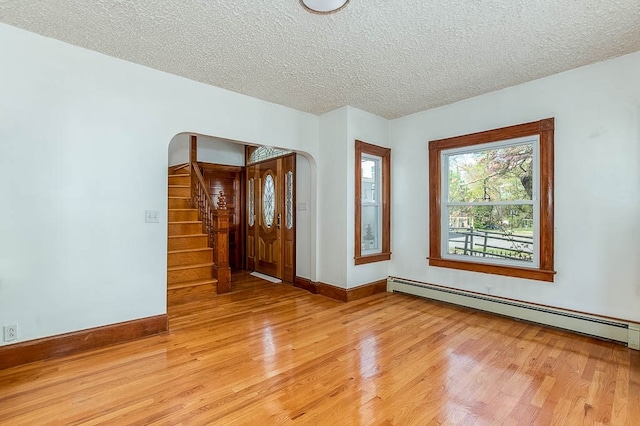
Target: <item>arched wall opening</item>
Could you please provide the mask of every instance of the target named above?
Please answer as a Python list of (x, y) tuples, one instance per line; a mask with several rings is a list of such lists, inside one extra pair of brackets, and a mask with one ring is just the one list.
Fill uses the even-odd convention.
[[(315, 282), (317, 273), (316, 264), (317, 255), (316, 248), (317, 219), (316, 214), (317, 186), (317, 163), (311, 154), (297, 150), (292, 150), (296, 155), (296, 264), (296, 276), (310, 280)], [(189, 159), (189, 141), (191, 135), (198, 135), (198, 161), (207, 163), (245, 167), (245, 146), (256, 146), (256, 144), (222, 138), (190, 132), (182, 132), (174, 136), (168, 144), (167, 167), (188, 163)]]

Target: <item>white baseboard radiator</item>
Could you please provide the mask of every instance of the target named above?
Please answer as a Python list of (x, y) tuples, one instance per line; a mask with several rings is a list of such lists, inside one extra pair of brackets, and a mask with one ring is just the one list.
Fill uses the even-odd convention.
[(387, 281), (387, 291), (407, 294), (445, 302), (533, 322), (623, 343), (632, 349), (640, 350), (640, 324), (631, 322), (575, 312), (558, 308), (549, 307), (456, 289), (408, 280), (396, 277), (389, 277)]

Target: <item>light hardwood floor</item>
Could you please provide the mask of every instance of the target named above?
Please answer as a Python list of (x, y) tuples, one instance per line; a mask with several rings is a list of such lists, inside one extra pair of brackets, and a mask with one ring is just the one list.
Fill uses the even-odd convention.
[(380, 294), (346, 304), (282, 284), (272, 284), (243, 274), (235, 277), (233, 293), (218, 296), (206, 291), (206, 286), (172, 291), (169, 312), (171, 333), (61, 358), (0, 371), (0, 425), (78, 424), (253, 425), (302, 424), (334, 425), (521, 424), (594, 424), (635, 425), (640, 421), (640, 353), (615, 344), (399, 294)]

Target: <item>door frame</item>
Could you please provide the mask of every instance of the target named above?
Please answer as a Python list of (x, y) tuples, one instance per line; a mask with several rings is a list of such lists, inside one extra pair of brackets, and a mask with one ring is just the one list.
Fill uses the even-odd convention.
[[(245, 174), (244, 187), (246, 191), (244, 216), (246, 264), (247, 269), (255, 271), (257, 266), (258, 242), (256, 233), (261, 223), (257, 213), (262, 211), (258, 204), (261, 200), (262, 187), (258, 188), (261, 182), (260, 164), (270, 161), (277, 160), (277, 183), (281, 196), (275, 199), (279, 206), (276, 210), (276, 217), (273, 221), (277, 220), (277, 212), (280, 211), (282, 216), (281, 222), (280, 251), (280, 264), (278, 268), (283, 282), (294, 284), (296, 273), (296, 221), (297, 217), (296, 210), (296, 187), (297, 183), (296, 170), (296, 162), (297, 154), (294, 152), (260, 161), (252, 164), (248, 164), (249, 154), (257, 147), (247, 146), (245, 150)], [(287, 180), (286, 176), (289, 171), (292, 172), (292, 197), (291, 201), (292, 223), (292, 228), (287, 231), (286, 224), (287, 205), (286, 192)], [(250, 190), (249, 180), (254, 177), (254, 213), (256, 217), (253, 226), (249, 226)], [(290, 255), (291, 265), (286, 265), (287, 255)], [(290, 242), (289, 249), (291, 253), (287, 252), (287, 241)], [(288, 167), (283, 166), (286, 160)], [(253, 237), (253, 247), (252, 247), (251, 237)]]

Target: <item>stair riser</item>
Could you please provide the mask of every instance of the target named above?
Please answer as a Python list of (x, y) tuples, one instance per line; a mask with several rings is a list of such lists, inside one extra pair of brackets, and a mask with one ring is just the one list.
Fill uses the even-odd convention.
[(190, 186), (190, 176), (188, 176), (170, 175), (168, 181), (169, 185), (183, 185)]
[(168, 195), (171, 197), (190, 197), (191, 195), (191, 189), (188, 187), (177, 187), (169, 186), (168, 191)]
[(217, 284), (206, 284), (204, 285), (192, 286), (173, 288), (168, 286), (167, 299), (167, 303), (169, 307), (177, 306), (192, 302), (199, 302), (203, 299), (203, 294), (217, 294)]
[(199, 220), (198, 215), (198, 210), (195, 209), (186, 211), (180, 210), (169, 210), (168, 215), (168, 222), (187, 221), (195, 221)]
[(212, 279), (210, 280), (200, 280), (190, 281), (168, 285), (167, 289), (171, 292), (172, 291), (178, 291), (188, 289), (196, 289), (200, 290), (204, 289), (208, 291), (212, 289), (215, 291), (217, 288), (217, 279)]
[(191, 264), (195, 264), (212, 263), (212, 249), (206, 249), (195, 252), (179, 253), (168, 253), (168, 267), (181, 266), (186, 266)]
[(202, 223), (169, 223), (168, 228), (168, 236), (182, 235), (197, 234), (202, 233)]
[(190, 201), (190, 199), (184, 198), (169, 198), (168, 201), (168, 208), (171, 209), (180, 209), (191, 208)]
[(206, 248), (208, 244), (207, 238), (204, 234), (203, 236), (193, 236), (176, 238), (172, 238), (168, 239), (168, 251), (178, 250), (182, 250), (198, 248)]
[(201, 267), (168, 272), (167, 280), (169, 285), (183, 282), (192, 280), (203, 279), (207, 279), (212, 278), (212, 266), (207, 266), (205, 267)]

